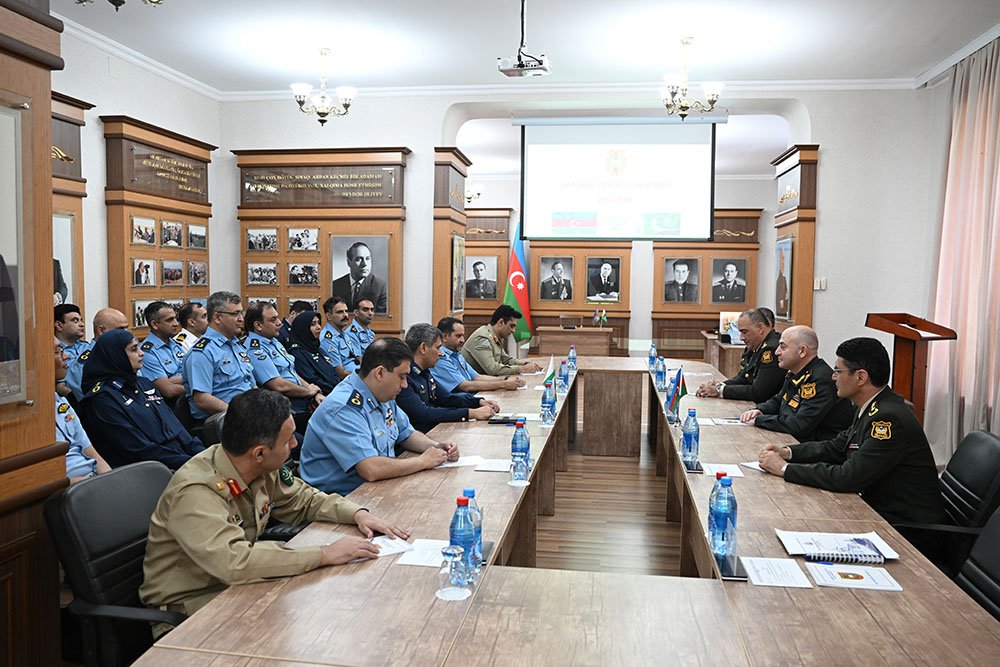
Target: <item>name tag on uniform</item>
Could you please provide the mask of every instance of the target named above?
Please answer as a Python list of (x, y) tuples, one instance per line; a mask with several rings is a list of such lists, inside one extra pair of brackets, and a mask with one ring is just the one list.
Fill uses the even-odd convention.
[(848, 444), (847, 449), (850, 450), (855, 450), (859, 449), (860, 445), (856, 443), (850, 443), (852, 444)]
[(793, 399), (787, 403), (792, 408), (796, 408), (799, 406), (799, 402), (797, 400)]

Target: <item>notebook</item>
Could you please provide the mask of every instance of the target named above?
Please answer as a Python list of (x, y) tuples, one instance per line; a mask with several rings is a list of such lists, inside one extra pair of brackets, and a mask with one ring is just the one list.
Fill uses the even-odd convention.
[(902, 592), (902, 588), (898, 583), (884, 568), (880, 568), (846, 565), (827, 565), (816, 563), (806, 563), (806, 567), (816, 584), (827, 587), (876, 590)]
[(862, 534), (815, 533), (775, 530), (789, 555), (803, 555), (807, 561), (856, 564), (883, 564), (887, 558), (895, 560), (899, 555), (894, 551), (874, 532)]

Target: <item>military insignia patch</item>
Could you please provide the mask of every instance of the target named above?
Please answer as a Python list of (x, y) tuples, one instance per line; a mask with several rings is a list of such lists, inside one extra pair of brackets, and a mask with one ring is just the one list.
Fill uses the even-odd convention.
[(100, 390), (101, 386), (100, 382), (96, 383), (95, 384), (91, 391), (92, 393), (96, 393)]
[(868, 413), (868, 416), (873, 416), (878, 413), (877, 403), (873, 402), (870, 406)]
[(291, 470), (287, 465), (283, 465), (279, 470), (279, 477), (282, 484), (286, 486), (291, 486), (294, 481), (293, 476)]
[(798, 407), (799, 406), (799, 402), (794, 399), (788, 402), (789, 407), (793, 408), (793, 409)]
[(801, 399), (806, 400), (812, 398), (816, 395), (816, 383), (814, 382), (802, 386), (800, 391)]
[(250, 347), (260, 347), (260, 340), (255, 338), (256, 339), (252, 339), (250, 343)]
[(206, 337), (202, 337), (194, 344), (193, 349), (197, 349), (202, 350), (209, 344), (210, 340)]
[(363, 398), (359, 391), (355, 390), (349, 398), (349, 403), (358, 407), (362, 407), (363, 403)]
[(151, 350), (153, 346), (151, 341), (146, 341), (141, 345), (141, 349), (145, 351), (147, 351)]
[(77, 358), (81, 361), (85, 361), (89, 358), (90, 350), (88, 350), (84, 352)]
[(59, 405), (57, 410), (59, 414), (62, 414), (67, 413), (70, 407), (68, 403), (63, 402)]
[(227, 478), (226, 483), (232, 496), (235, 497), (239, 496), (243, 491), (239, 484), (235, 479), (231, 478)]
[(333, 335), (331, 331), (327, 331), (324, 335), (324, 338), (328, 339), (332, 339), (333, 337)]
[(767, 364), (772, 362), (774, 357), (773, 358), (773, 353), (769, 350), (764, 350), (761, 356), (761, 363)]
[(477, 347), (480, 349), (491, 349), (491, 342), (487, 339), (483, 339)]
[(187, 334), (182, 332), (182, 333), (177, 334), (174, 338), (176, 341), (181, 342), (185, 340), (187, 336)]
[(883, 440), (887, 440), (891, 439), (891, 422), (885, 421), (877, 421), (872, 423), (871, 436), (876, 439)]

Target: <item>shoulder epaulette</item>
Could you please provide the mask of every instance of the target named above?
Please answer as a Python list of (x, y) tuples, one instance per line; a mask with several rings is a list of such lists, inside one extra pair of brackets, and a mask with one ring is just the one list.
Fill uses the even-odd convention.
[(349, 396), (348, 403), (355, 406), (359, 408), (363, 407), (364, 401), (363, 396), (356, 390)]
[(255, 338), (251, 340), (250, 341), (249, 346), (252, 347), (260, 347), (260, 340), (256, 338)]
[(333, 337), (333, 333), (329, 330), (325, 332), (324, 337), (324, 338), (328, 339), (332, 339)]
[(185, 340), (187, 336), (186, 332), (181, 332), (174, 337), (174, 340), (181, 342)]
[(204, 350), (211, 341), (206, 337), (202, 337), (193, 345), (192, 350)]
[(140, 346), (143, 351), (147, 351), (152, 350), (153, 346), (151, 341), (146, 341)]
[(79, 355), (78, 360), (84, 361), (88, 359), (91, 350), (89, 349)]
[(67, 412), (70, 408), (69, 402), (61, 401), (58, 406), (57, 411), (59, 414), (63, 414)]
[(289, 350), (298, 348), (301, 346), (297, 343), (293, 343), (290, 343), (288, 347)]

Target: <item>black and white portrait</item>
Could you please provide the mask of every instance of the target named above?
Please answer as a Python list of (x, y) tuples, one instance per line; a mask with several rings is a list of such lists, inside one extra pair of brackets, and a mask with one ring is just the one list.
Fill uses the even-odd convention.
[(273, 263), (247, 263), (247, 284), (252, 285), (277, 285), (277, 264)]
[(319, 311), (319, 300), (317, 299), (296, 297), (288, 297), (287, 302), (287, 307), (284, 312), (286, 313), (291, 312), (292, 304), (298, 301), (303, 301), (310, 305), (309, 306), (308, 310)]
[(466, 275), (465, 294), (467, 299), (498, 299), (497, 256), (485, 256), (467, 255), (465, 259), (466, 269)]
[(188, 249), (207, 249), (207, 235), (205, 226), (189, 224), (188, 227)]
[(145, 319), (145, 310), (154, 300), (133, 300), (132, 319), (132, 328), (143, 328), (147, 326)]
[(315, 263), (289, 263), (288, 274), (288, 285), (319, 285), (319, 265)]
[(132, 226), (132, 239), (131, 243), (134, 245), (155, 245), (156, 241), (155, 236), (155, 219), (133, 216), (131, 220)]
[(712, 303), (734, 303), (741, 304), (746, 303), (746, 282), (747, 260), (743, 259), (713, 259), (712, 266)]
[(318, 250), (318, 228), (288, 228), (288, 251), (314, 251)]
[(540, 257), (540, 272), (541, 280), (539, 286), (539, 298), (543, 300), (560, 300), (567, 301), (573, 299), (573, 287), (572, 283), (573, 273), (573, 257)]
[(183, 241), (184, 237), (183, 230), (183, 223), (174, 221), (161, 220), (161, 228), (160, 245), (166, 247), (183, 247)]
[(248, 308), (256, 304), (267, 304), (273, 306), (277, 311), (278, 305), (278, 298), (271, 296), (264, 297), (258, 296), (247, 296), (243, 302), (243, 307)]
[(188, 284), (192, 286), (203, 286), (207, 285), (208, 263), (204, 261), (188, 261)]
[(157, 285), (157, 260), (153, 259), (133, 259), (133, 279), (132, 286), (153, 286)]
[(620, 267), (621, 259), (617, 257), (606, 258), (596, 257), (587, 257), (587, 299), (591, 301), (609, 301), (616, 302), (620, 300)]
[(246, 233), (247, 237), (247, 251), (278, 251), (277, 228), (262, 228), (260, 229), (248, 229)]
[(452, 234), (451, 277), (451, 308), (453, 312), (460, 312), (464, 310), (465, 290), (465, 237), (457, 234)]
[(664, 266), (664, 278), (663, 293), (665, 302), (673, 302), (696, 303), (700, 302), (698, 279), (699, 271), (699, 260), (684, 258), (666, 258)]
[(377, 314), (388, 313), (389, 236), (333, 236), (332, 241), (332, 266), (334, 278), (332, 282), (332, 295), (343, 297), (347, 300), (349, 309), (353, 310), (359, 298), (373, 301)]
[(183, 262), (179, 260), (162, 260), (162, 286), (180, 286), (184, 284), (183, 275)]
[(74, 238), (73, 226), (74, 220), (73, 216), (57, 213), (52, 216), (53, 223), (52, 234), (53, 239), (54, 299), (54, 305), (65, 303), (78, 303), (78, 298), (75, 288), (74, 275), (74, 247), (80, 240)]

